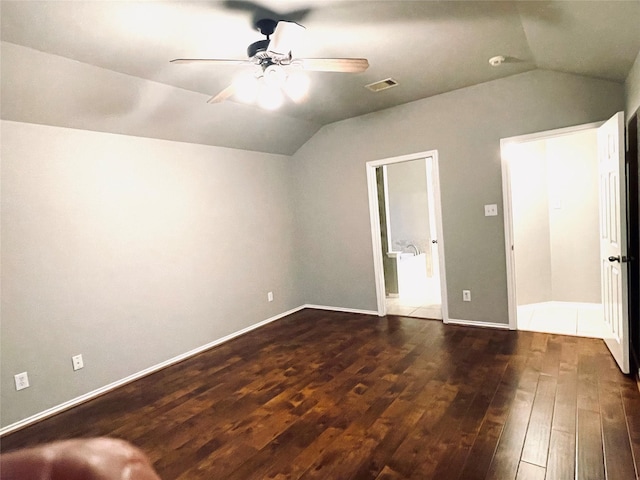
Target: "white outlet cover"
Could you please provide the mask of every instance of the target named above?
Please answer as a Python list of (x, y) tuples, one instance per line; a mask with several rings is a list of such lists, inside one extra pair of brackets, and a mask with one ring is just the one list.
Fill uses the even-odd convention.
[(75, 371), (84, 368), (82, 355), (77, 355), (72, 357), (72, 363), (74, 372)]
[(27, 372), (22, 372), (22, 373), (14, 375), (15, 384), (16, 388), (18, 391), (29, 387), (30, 386)]
[(497, 216), (498, 214), (498, 209), (497, 204), (491, 204), (487, 205), (484, 205), (485, 212), (485, 216)]

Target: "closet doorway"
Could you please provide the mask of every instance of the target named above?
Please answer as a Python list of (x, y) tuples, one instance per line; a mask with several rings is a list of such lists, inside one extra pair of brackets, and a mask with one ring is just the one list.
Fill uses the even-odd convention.
[(510, 199), (511, 224), (513, 239), (512, 261), (515, 287), (517, 329), (569, 335), (603, 338), (603, 307), (601, 290), (599, 188), (597, 123), (506, 140), (502, 144), (503, 161), (508, 163), (505, 182), (510, 190), (504, 199)]

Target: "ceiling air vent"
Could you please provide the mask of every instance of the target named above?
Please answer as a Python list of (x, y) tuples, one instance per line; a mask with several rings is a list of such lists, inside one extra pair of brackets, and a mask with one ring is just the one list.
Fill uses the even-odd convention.
[(383, 80), (366, 85), (365, 87), (374, 92), (378, 92), (383, 90), (397, 86), (398, 82), (392, 78), (388, 78)]

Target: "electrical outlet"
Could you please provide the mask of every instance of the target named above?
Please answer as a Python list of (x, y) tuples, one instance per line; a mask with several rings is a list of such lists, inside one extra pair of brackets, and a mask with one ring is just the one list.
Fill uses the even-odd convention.
[(463, 290), (463, 301), (470, 302), (471, 300), (471, 294), (470, 290)]
[(498, 214), (498, 208), (496, 204), (489, 204), (491, 205), (486, 205), (484, 206), (485, 212), (485, 216), (497, 216)]
[(72, 362), (73, 370), (76, 371), (83, 368), (84, 367), (82, 355), (80, 354), (72, 357)]
[(27, 372), (23, 372), (15, 375), (14, 376), (16, 390), (21, 390), (29, 387), (30, 386)]
[(267, 297), (269, 302), (272, 302), (274, 299), (273, 292), (268, 292)]

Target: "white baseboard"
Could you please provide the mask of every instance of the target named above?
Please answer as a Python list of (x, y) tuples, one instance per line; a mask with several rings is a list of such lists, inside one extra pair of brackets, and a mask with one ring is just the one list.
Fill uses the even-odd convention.
[(302, 308), (316, 309), (341, 312), (361, 314), (372, 315), (378, 316), (378, 311), (347, 308), (317, 305), (309, 304), (305, 304)]
[(97, 397), (110, 391), (186, 359), (230, 340), (267, 324), (306, 308), (306, 306), (300, 306), (257, 323), (221, 338), (155, 365), (92, 391), (36, 414), (14, 423), (0, 429), (0, 437), (73, 407)]
[(455, 319), (449, 318), (447, 324), (453, 324), (466, 326), (483, 327), (488, 328), (505, 329), (509, 330), (509, 325), (507, 324), (488, 322), (475, 321), (469, 320)]

